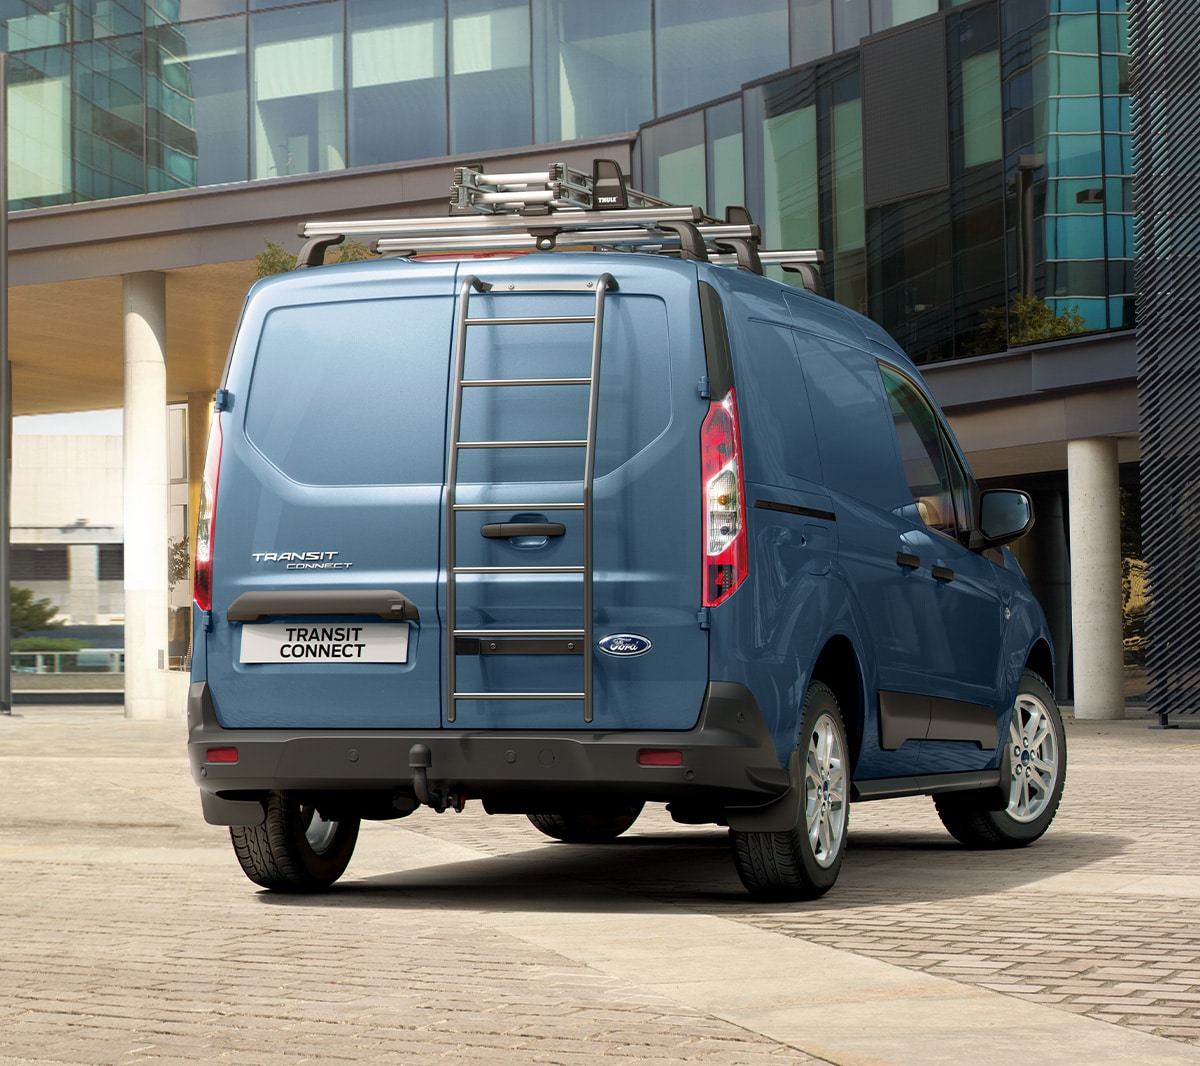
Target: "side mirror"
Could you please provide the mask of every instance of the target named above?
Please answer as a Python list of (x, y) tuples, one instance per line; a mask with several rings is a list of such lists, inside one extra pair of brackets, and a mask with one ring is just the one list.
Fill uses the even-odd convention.
[(979, 547), (995, 547), (1010, 543), (1025, 535), (1031, 528), (1034, 522), (1032, 502), (1028, 494), (1019, 490), (991, 489), (982, 491), (980, 498), (978, 531)]

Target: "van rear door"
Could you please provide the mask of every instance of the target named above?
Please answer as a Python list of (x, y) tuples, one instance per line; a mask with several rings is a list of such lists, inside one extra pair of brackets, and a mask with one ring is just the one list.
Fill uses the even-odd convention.
[(441, 718), (443, 670), (438, 597), (447, 387), (453, 313), (452, 267), (374, 262), (307, 271), (260, 284), (249, 298), (225, 384), (221, 426), (223, 443), (213, 531), (212, 607), (207, 644), (207, 678), (218, 718), (224, 727), (352, 728), (437, 728)]
[[(708, 406), (697, 387), (705, 372), (694, 267), (639, 257), (571, 253), (461, 264), (459, 273), (469, 302), (462, 373), (461, 424), (446, 448), (459, 451), (452, 495), (455, 526), (448, 653), (454, 655), (454, 691), (446, 698), (446, 726), (461, 729), (685, 729), (695, 725), (708, 678), (708, 639), (698, 620), (701, 594), (701, 535), (699, 429)], [(603, 303), (594, 476), (590, 515), (583, 508), (590, 377), (597, 281), (607, 273), (613, 281)], [(583, 646), (586, 579), (592, 570), (591, 647)], [(590, 566), (584, 548), (589, 517), (593, 530)]]

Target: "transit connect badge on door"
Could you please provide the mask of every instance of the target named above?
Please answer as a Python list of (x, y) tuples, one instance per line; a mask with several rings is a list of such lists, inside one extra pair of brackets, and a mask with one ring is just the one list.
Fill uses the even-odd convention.
[(614, 656), (629, 657), (641, 655), (651, 650), (652, 642), (646, 637), (635, 634), (622, 633), (605, 636), (598, 641), (598, 645), (602, 651)]

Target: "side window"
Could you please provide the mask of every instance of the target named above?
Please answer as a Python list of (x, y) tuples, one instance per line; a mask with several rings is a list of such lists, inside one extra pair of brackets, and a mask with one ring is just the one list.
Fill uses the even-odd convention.
[(913, 384), (897, 372), (881, 364), (880, 368), (897, 434), (906, 479), (922, 520), (928, 528), (955, 537), (969, 528), (969, 491), (967, 478), (947, 438), (937, 414)]

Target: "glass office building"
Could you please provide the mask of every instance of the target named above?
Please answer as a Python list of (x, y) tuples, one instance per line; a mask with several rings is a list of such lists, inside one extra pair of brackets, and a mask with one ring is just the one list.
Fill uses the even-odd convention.
[(746, 203), (763, 225), (767, 246), (822, 247), (828, 293), (890, 329), (920, 362), (1003, 350), (1025, 315), (1062, 316), (1063, 330), (1114, 330), (1133, 325), (1131, 166), (1126, 0), (749, 0), (736, 4), (704, 0), (360, 0), (3, 0), (3, 47), (10, 51), (10, 207), (18, 209), (388, 164), (637, 132), (635, 178), (650, 193), (720, 211), (729, 203)]

